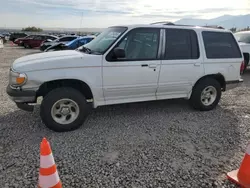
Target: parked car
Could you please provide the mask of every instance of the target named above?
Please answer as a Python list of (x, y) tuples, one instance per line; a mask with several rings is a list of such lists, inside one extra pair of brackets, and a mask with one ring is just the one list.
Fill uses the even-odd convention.
[(233, 34), (229, 30), (211, 28), (160, 24), (162, 25), (147, 24), (149, 25), (135, 25), (111, 27), (105, 30), (89, 43), (82, 46), (77, 50), (68, 50), (35, 54), (22, 57), (14, 61), (9, 72), (9, 84), (7, 88), (7, 93), (19, 108), (32, 112), (38, 97), (42, 97), (40, 112), (41, 118), (47, 127), (55, 131), (68, 131), (76, 129), (83, 124), (88, 114), (90, 107), (96, 108), (105, 105), (177, 98), (184, 98), (189, 100), (191, 105), (197, 110), (206, 111), (214, 109), (220, 101), (222, 92), (235, 87), (243, 81), (240, 74), (243, 62), (243, 55)]
[(13, 42), (19, 46), (24, 46), (24, 41), (32, 39), (36, 36), (38, 35), (29, 35), (27, 36), (22, 38), (18, 38)]
[(11, 33), (5, 32), (0, 34), (3, 35), (5, 38), (6, 42), (9, 40), (10, 34)]
[(54, 40), (58, 39), (58, 37), (50, 35), (36, 35), (36, 36), (24, 41), (23, 42), (24, 47), (27, 48), (33, 48), (40, 47), (40, 46), (42, 43), (44, 41), (49, 40), (47, 39)]
[(7, 41), (5, 36), (1, 34), (0, 33), (0, 38), (4, 44), (5, 43), (7, 42)]
[(13, 42), (18, 38), (22, 38), (28, 36), (26, 33), (21, 33), (23, 32), (19, 33), (12, 33), (9, 38), (9, 40)]
[(77, 36), (65, 36), (61, 37), (55, 40), (48, 42), (43, 42), (40, 47), (40, 50), (43, 51), (49, 47), (57, 44), (61, 43), (65, 44), (77, 38)]
[(73, 50), (79, 47), (88, 43), (94, 39), (96, 37), (94, 36), (86, 36), (82, 37), (79, 37), (65, 44), (66, 43), (59, 43), (51, 46), (46, 49), (45, 52), (51, 51), (68, 50)]
[(249, 64), (250, 56), (250, 31), (240, 31), (242, 32), (238, 32), (234, 34), (234, 35), (239, 43), (239, 45), (243, 53), (244, 59), (245, 65), (244, 63), (244, 68), (243, 73), (246, 70)]

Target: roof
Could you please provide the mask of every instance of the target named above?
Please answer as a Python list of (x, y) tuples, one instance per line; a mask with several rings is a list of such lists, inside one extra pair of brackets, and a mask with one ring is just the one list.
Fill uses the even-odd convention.
[[(121, 27), (128, 27), (130, 29), (139, 27), (150, 28), (174, 28), (185, 29), (189, 29), (205, 31), (209, 31), (224, 32), (232, 32), (219, 26), (204, 26), (186, 25), (177, 25), (170, 22), (155, 22), (157, 23), (149, 24), (145, 24), (127, 25), (121, 25)], [(115, 25), (114, 27), (116, 27)], [(119, 27), (118, 25), (117, 27)]]

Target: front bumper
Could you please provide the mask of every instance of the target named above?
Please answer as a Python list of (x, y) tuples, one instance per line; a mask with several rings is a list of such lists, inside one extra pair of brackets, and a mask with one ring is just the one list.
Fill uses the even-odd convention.
[(232, 81), (227, 81), (226, 84), (226, 90), (230, 90), (240, 86), (241, 84), (242, 86), (243, 80), (244, 79), (238, 79), (240, 80)]
[(11, 99), (12, 100), (16, 103), (17, 107), (23, 110), (28, 111), (33, 111), (34, 106), (33, 105), (29, 105), (29, 103), (35, 103), (36, 101), (36, 92), (34, 91), (27, 91), (15, 89), (10, 87), (10, 85), (8, 85), (6, 89), (7, 94), (8, 94)]

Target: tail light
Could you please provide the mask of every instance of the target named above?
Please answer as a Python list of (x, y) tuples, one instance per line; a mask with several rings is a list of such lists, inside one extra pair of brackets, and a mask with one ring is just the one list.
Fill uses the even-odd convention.
[(245, 67), (245, 62), (243, 60), (240, 67), (240, 74), (243, 74)]

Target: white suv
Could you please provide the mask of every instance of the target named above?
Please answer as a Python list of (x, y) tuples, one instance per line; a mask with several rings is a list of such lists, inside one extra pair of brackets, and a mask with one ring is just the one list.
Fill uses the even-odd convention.
[(243, 72), (244, 71), (247, 69), (247, 68), (249, 64), (250, 56), (250, 31), (240, 31), (242, 32), (238, 32), (234, 34), (235, 37), (238, 42), (242, 52), (243, 52), (244, 60), (245, 64)]
[(41, 117), (46, 126), (55, 131), (68, 131), (76, 129), (83, 124), (90, 107), (95, 108), (99, 106), (124, 103), (179, 98), (187, 98), (195, 109), (206, 111), (215, 108), (221, 97), (221, 92), (236, 86), (241, 80), (240, 72), (242, 67), (243, 57), (237, 42), (231, 32), (223, 29), (216, 29), (201, 27), (158, 24), (150, 24), (148, 25), (137, 25), (110, 27), (105, 30), (89, 43), (76, 50), (72, 50), (35, 54), (19, 58), (12, 65), (10, 71), (10, 82), (7, 88), (7, 92), (13, 101), (23, 110), (32, 111), (38, 97), (43, 97), (40, 109)]

